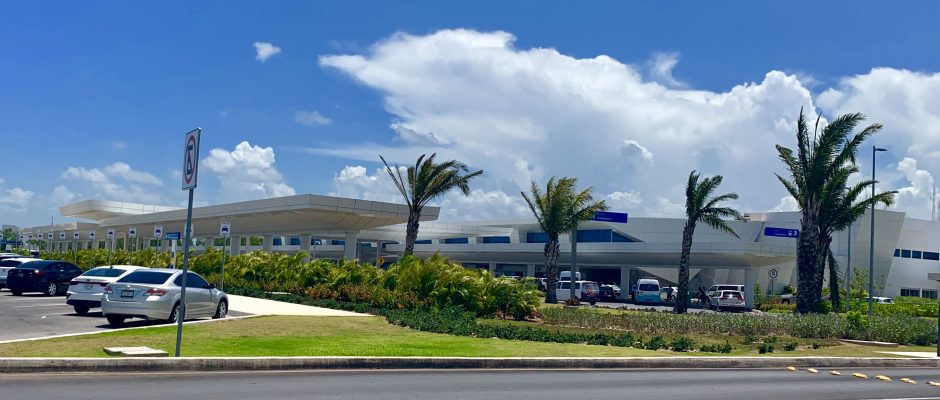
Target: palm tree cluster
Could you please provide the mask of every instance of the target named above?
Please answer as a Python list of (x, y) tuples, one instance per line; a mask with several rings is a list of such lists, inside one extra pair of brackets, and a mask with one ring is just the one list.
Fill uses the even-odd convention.
[[(897, 192), (882, 192), (868, 198), (859, 199), (867, 187), (876, 183), (868, 179), (850, 185), (850, 177), (859, 171), (856, 161), (859, 146), (883, 127), (879, 123), (869, 125), (857, 133), (852, 133), (865, 117), (858, 113), (839, 116), (819, 130), (819, 117), (811, 139), (806, 118), (801, 109), (797, 124), (797, 151), (780, 145), (775, 146), (779, 156), (789, 171), (790, 177), (776, 176), (798, 204), (802, 214), (797, 253), (798, 295), (797, 308), (801, 314), (816, 310), (821, 300), (822, 286), (827, 265), (830, 270), (830, 288), (837, 304), (839, 292), (837, 262), (830, 248), (833, 234), (847, 228), (875, 204), (891, 205)], [(548, 179), (544, 192), (534, 180), (528, 193), (521, 194), (547, 237), (544, 250), (547, 283), (546, 301), (554, 304), (557, 300), (554, 288), (559, 277), (560, 234), (576, 232), (579, 223), (592, 219), (596, 212), (606, 210), (607, 206), (603, 200), (595, 201), (591, 193), (593, 188), (577, 189), (577, 178), (567, 177)], [(437, 163), (434, 155), (420, 156), (413, 167), (408, 167), (405, 176), (397, 165), (394, 169), (380, 156), (389, 175), (410, 209), (406, 233), (405, 254), (411, 254), (416, 240), (422, 208), (431, 201), (456, 188), (469, 195), (469, 181), (481, 175), (482, 171), (471, 172), (464, 163), (454, 160)], [(742, 219), (741, 214), (735, 209), (721, 204), (738, 199), (737, 193), (715, 194), (724, 179), (721, 175), (702, 178), (699, 172), (693, 170), (689, 175), (686, 186), (686, 222), (683, 230), (679, 267), (678, 292), (674, 312), (686, 313), (689, 302), (689, 272), (692, 241), (697, 224), (702, 223), (716, 230), (738, 236), (728, 223), (728, 219)]]
[(853, 184), (849, 183), (850, 176), (860, 171), (856, 163), (859, 145), (883, 128), (881, 124), (872, 124), (853, 134), (854, 129), (866, 118), (861, 114), (855, 113), (838, 116), (819, 131), (819, 117), (811, 139), (807, 121), (801, 109), (797, 124), (797, 151), (780, 145), (776, 146), (779, 156), (789, 171), (791, 177), (776, 176), (798, 204), (802, 213), (801, 228), (797, 252), (797, 311), (803, 314), (815, 310), (822, 299), (822, 288), (827, 260), (831, 266), (830, 279), (832, 283), (834, 300), (838, 300), (838, 274), (830, 248), (833, 233), (845, 229), (864, 214), (867, 209), (877, 204), (892, 205), (894, 200), (895, 191), (882, 192), (868, 198), (858, 199), (868, 187), (878, 182), (867, 179)]

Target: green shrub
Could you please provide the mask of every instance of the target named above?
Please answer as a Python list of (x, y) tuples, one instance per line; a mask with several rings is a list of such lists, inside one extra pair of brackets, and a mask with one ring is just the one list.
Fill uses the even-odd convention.
[(730, 353), (733, 349), (729, 341), (726, 341), (724, 345), (710, 344), (705, 344), (701, 346), (699, 350), (700, 352), (717, 353)]
[(676, 338), (671, 342), (669, 346), (672, 351), (677, 352), (686, 352), (690, 351), (694, 349), (694, 341), (689, 338), (680, 336)]
[(666, 343), (664, 339), (660, 336), (655, 336), (648, 342), (644, 344), (644, 348), (648, 350), (658, 350), (666, 347)]
[(795, 351), (798, 345), (796, 342), (787, 342), (789, 343), (785, 343), (783, 347), (785, 351)]
[(770, 353), (774, 352), (775, 347), (774, 344), (768, 343), (763, 343), (759, 345), (758, 350), (759, 353), (762, 354)]

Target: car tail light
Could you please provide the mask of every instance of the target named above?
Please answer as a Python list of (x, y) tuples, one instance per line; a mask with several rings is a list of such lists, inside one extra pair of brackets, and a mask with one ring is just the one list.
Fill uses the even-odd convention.
[(111, 294), (112, 292), (112, 288), (110, 285), (106, 285), (103, 290), (103, 294)]
[(70, 281), (69, 285), (72, 286), (78, 285), (80, 283), (76, 281)]
[(145, 295), (150, 296), (162, 296), (168, 293), (167, 292), (167, 291), (162, 289), (156, 288), (150, 288), (152, 289), (148, 289), (145, 293)]
[(40, 270), (35, 270), (34, 273), (35, 276), (42, 276), (46, 274), (42, 271)]

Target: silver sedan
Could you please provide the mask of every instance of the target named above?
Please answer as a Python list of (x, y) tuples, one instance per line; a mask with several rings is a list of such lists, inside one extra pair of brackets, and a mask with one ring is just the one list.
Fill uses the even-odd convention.
[[(121, 325), (128, 318), (143, 318), (151, 320), (165, 320), (169, 322), (178, 322), (182, 285), (182, 271), (174, 269), (149, 269), (136, 271), (105, 287), (101, 306), (102, 312), (111, 325)], [(203, 317), (222, 318), (226, 316), (229, 306), (227, 295), (219, 290), (196, 273), (190, 272), (187, 276), (186, 307), (186, 319)]]

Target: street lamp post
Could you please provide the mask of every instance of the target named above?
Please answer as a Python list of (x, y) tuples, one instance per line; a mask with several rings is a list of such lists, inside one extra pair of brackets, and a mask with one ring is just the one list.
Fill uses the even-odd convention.
[[(868, 314), (871, 318), (873, 307), (873, 295), (874, 271), (873, 267), (874, 251), (875, 202), (872, 202), (871, 209), (870, 240), (869, 274), (868, 297)], [(871, 197), (875, 198), (875, 168), (876, 152), (888, 150), (874, 146), (872, 148), (872, 186)]]

